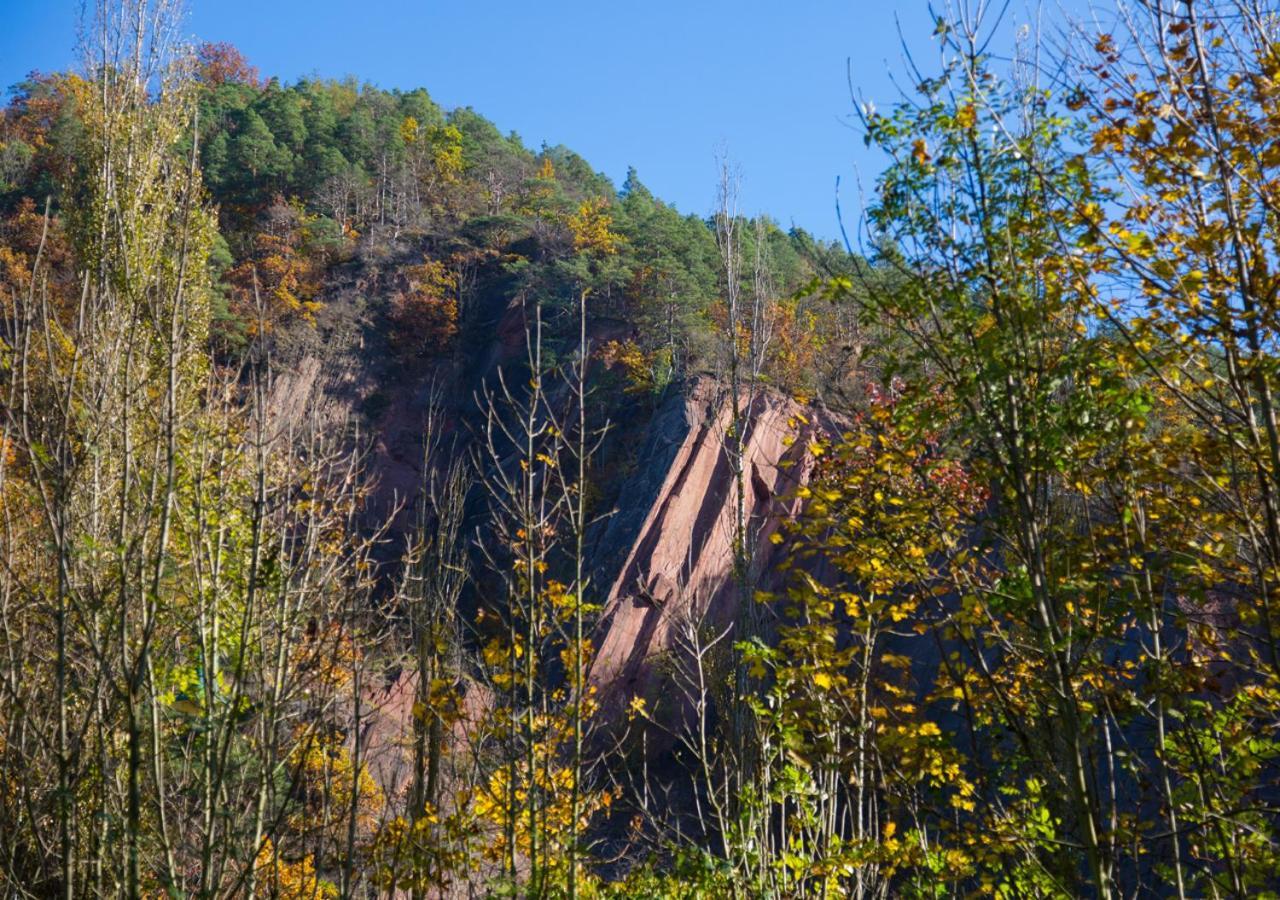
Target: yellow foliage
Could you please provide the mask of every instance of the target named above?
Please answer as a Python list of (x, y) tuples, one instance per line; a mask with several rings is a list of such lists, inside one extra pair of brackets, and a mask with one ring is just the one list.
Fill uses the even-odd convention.
[(338, 890), (332, 883), (319, 879), (316, 873), (313, 856), (308, 854), (295, 861), (282, 860), (276, 853), (270, 838), (263, 838), (262, 845), (255, 859), (254, 867), (257, 879), (265, 894), (278, 900), (331, 900), (338, 897)]
[(615, 254), (622, 240), (621, 236), (611, 231), (612, 217), (608, 212), (609, 203), (604, 197), (596, 197), (582, 201), (576, 212), (569, 217), (568, 225), (573, 237), (575, 250), (589, 255), (604, 256)]

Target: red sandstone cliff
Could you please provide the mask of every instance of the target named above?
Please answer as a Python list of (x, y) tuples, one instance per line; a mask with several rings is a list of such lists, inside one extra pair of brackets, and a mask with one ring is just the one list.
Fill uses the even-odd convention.
[[(619, 496), (618, 509), (594, 545), (600, 564), (597, 570), (607, 588), (595, 640), (598, 651), (590, 676), (599, 693), (607, 725), (620, 719), (631, 697), (644, 696), (652, 707), (665, 705), (667, 716), (679, 715), (679, 691), (672, 684), (672, 667), (663, 663), (682, 652), (681, 634), (691, 620), (709, 632), (721, 633), (732, 627), (739, 611), (738, 587), (733, 576), (733, 539), (737, 492), (726, 444), (731, 412), (728, 394), (713, 380), (701, 378), (663, 404), (653, 417), (634, 474)], [(777, 566), (787, 546), (770, 541), (783, 519), (798, 511), (794, 490), (809, 480), (813, 459), (806, 449), (818, 432), (832, 430), (829, 421), (820, 424), (813, 411), (777, 394), (761, 394), (753, 404), (744, 455), (744, 511), (751, 536), (752, 584), (765, 591), (779, 588)], [(407, 785), (409, 759), (406, 753), (415, 676), (408, 671), (390, 683), (370, 690), (365, 699), (370, 722), (365, 751), (381, 785), (393, 797)]]
[[(651, 700), (667, 692), (669, 673), (657, 662), (681, 651), (679, 631), (691, 620), (718, 634), (732, 625), (739, 611), (739, 589), (733, 574), (733, 545), (737, 500), (736, 480), (726, 446), (732, 412), (729, 395), (708, 378), (694, 382), (677, 403), (674, 426), (659, 413), (650, 427), (652, 433), (639, 465), (658, 467), (649, 473), (651, 500), (641, 509), (625, 507), (644, 501), (626, 493), (620, 499), (619, 521), (639, 520), (639, 527), (625, 528), (631, 541), (608, 591), (596, 637), (598, 652), (590, 675), (607, 709), (617, 709), (635, 695)], [(780, 547), (769, 540), (782, 520), (798, 509), (794, 491), (808, 480), (813, 461), (806, 449), (820, 428), (811, 411), (777, 394), (762, 394), (752, 403), (744, 451), (743, 495), (752, 564), (751, 582), (762, 589), (774, 588)]]

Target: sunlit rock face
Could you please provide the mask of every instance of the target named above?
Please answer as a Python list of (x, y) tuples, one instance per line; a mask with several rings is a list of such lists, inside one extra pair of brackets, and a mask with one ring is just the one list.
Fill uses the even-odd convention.
[[(636, 696), (644, 699), (650, 710), (670, 721), (684, 715), (687, 690), (678, 671), (689, 656), (691, 628), (708, 640), (725, 635), (720, 644), (727, 649), (740, 608), (739, 587), (734, 576), (734, 539), (739, 490), (728, 450), (733, 411), (729, 392), (709, 379), (701, 379), (660, 409), (650, 424), (637, 475), (620, 495), (617, 513), (599, 547), (604, 557), (627, 547), (610, 586), (595, 639), (598, 651), (590, 674), (606, 712), (618, 713)], [(809, 479), (814, 462), (806, 449), (814, 437), (833, 428), (793, 400), (765, 392), (752, 400), (746, 432), (741, 494), (750, 547), (752, 587), (761, 591), (779, 587), (777, 565), (786, 547), (770, 540), (784, 519), (799, 510), (795, 491)]]

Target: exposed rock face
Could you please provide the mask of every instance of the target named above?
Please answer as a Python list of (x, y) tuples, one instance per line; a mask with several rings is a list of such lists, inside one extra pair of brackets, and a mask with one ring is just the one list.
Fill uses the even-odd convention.
[[(418, 698), (418, 672), (405, 669), (385, 683), (364, 686), (361, 695), (361, 723), (360, 744), (362, 761), (384, 794), (390, 809), (401, 812), (405, 807), (414, 778), (414, 705)], [(473, 747), (492, 708), (492, 697), (483, 686), (467, 680), (462, 687), (462, 701), (457, 720), (452, 724), (448, 738), (450, 746)], [(442, 797), (447, 801), (456, 787), (454, 765), (466, 769), (467, 761), (459, 760), (448, 766), (442, 774)], [(348, 735), (348, 750), (354, 748), (354, 735)]]
[[(652, 412), (635, 407), (648, 423), (632, 422), (610, 446), (613, 462), (633, 460), (634, 467), (611, 504), (617, 511), (590, 536), (588, 550), (595, 584), (604, 596), (602, 617), (594, 637), (597, 650), (590, 677), (599, 692), (605, 720), (617, 722), (631, 697), (676, 699), (667, 710), (680, 715), (668, 660), (679, 655), (690, 621), (728, 641), (742, 605), (733, 569), (737, 495), (735, 474), (727, 451), (733, 406), (723, 385), (707, 377), (693, 379)], [(429, 404), (439, 403), (454, 452), (465, 453), (474, 428), (475, 392), (500, 366), (521, 365), (525, 335), (522, 309), (512, 302), (494, 302), (486, 312), (487, 341), (474, 348), (476, 363), (465, 367), (441, 365), (419, 371), (395, 365), (382, 330), (357, 284), (344, 284), (326, 307), (315, 329), (306, 329), (277, 357), (283, 371), (272, 399), (272, 414), (284, 418), (306, 407), (303, 397), (322, 396), (327, 420), (337, 424), (344, 412), (370, 439), (369, 467), (377, 478), (370, 497), (369, 522), (380, 523), (391, 517), (383, 561), (393, 570), (422, 477), (422, 426)], [(816, 435), (834, 428), (810, 409), (778, 394), (761, 393), (752, 401), (744, 450), (743, 503), (753, 564), (749, 580), (752, 589), (775, 590), (780, 587), (777, 566), (788, 547), (770, 542), (782, 520), (798, 511), (794, 490), (809, 480), (813, 461), (806, 449)], [(366, 759), (390, 798), (402, 796), (412, 761), (403, 738), (410, 734), (414, 678), (406, 671), (386, 685), (372, 688), (365, 698), (368, 733), (364, 736)], [(644, 436), (637, 453), (625, 446), (642, 428)], [(484, 528), (478, 495), (476, 528)], [(619, 336), (605, 331), (597, 339)]]
[[(598, 651), (589, 677), (598, 689), (606, 724), (622, 722), (625, 705), (637, 695), (664, 709), (667, 720), (681, 716), (684, 707), (666, 661), (686, 651), (681, 639), (691, 622), (707, 632), (733, 637), (731, 631), (741, 607), (733, 570), (737, 491), (733, 468), (726, 448), (732, 412), (728, 393), (712, 379), (697, 379), (662, 404), (649, 421), (634, 472), (621, 490), (616, 511), (591, 544), (597, 582), (610, 585), (595, 639)], [(830, 420), (816, 420), (814, 411), (778, 394), (761, 394), (754, 402), (746, 437), (743, 473), (744, 512), (752, 540), (751, 586), (765, 591), (780, 588), (777, 566), (788, 545), (770, 541), (784, 519), (797, 512), (801, 501), (793, 494), (810, 478), (814, 460), (806, 448), (817, 435), (835, 430)], [(412, 705), (416, 687), (416, 676), (407, 670), (387, 684), (373, 687), (366, 694), (365, 758), (391, 802), (402, 802), (411, 774)], [(487, 699), (474, 689), (467, 693), (468, 713), (459, 727), (467, 730), (483, 717)], [(658, 740), (649, 749), (660, 752), (665, 742)]]
[[(669, 674), (659, 661), (682, 652), (680, 632), (693, 622), (717, 635), (732, 627), (740, 609), (739, 587), (734, 576), (734, 540), (738, 490), (727, 446), (733, 410), (728, 393), (706, 378), (695, 382), (652, 419), (638, 474), (620, 496), (619, 512), (598, 549), (606, 558), (621, 544), (628, 548), (608, 593), (596, 639), (598, 651), (590, 674), (606, 710), (620, 708), (636, 695), (651, 700), (670, 693)], [(743, 501), (752, 561), (751, 584), (760, 589), (773, 589), (780, 550), (770, 539), (784, 518), (796, 512), (800, 501), (793, 493), (810, 478), (813, 460), (806, 448), (819, 431), (830, 431), (830, 425), (806, 420), (814, 413), (779, 395), (766, 394), (756, 397), (749, 418), (743, 466)]]

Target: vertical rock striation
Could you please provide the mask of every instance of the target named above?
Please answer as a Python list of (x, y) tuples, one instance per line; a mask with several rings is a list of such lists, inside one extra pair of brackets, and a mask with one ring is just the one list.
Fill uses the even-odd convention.
[[(719, 633), (735, 622), (741, 600), (733, 572), (737, 488), (726, 442), (732, 411), (725, 389), (710, 379), (699, 379), (654, 416), (636, 474), (620, 496), (619, 509), (599, 547), (605, 557), (627, 547), (609, 589), (596, 635), (597, 651), (590, 675), (606, 710), (618, 710), (636, 695), (651, 700), (669, 688), (661, 660), (681, 651), (677, 627), (692, 620)], [(780, 395), (764, 393), (757, 397), (750, 412), (744, 455), (744, 505), (752, 563), (751, 582), (760, 590), (778, 587), (777, 563), (785, 547), (770, 540), (784, 518), (795, 513), (801, 501), (794, 493), (811, 475), (813, 460), (807, 449), (814, 437), (832, 426), (812, 420), (813, 412)]]

